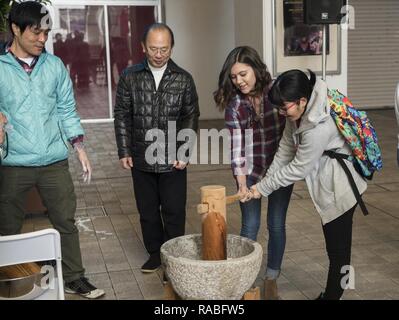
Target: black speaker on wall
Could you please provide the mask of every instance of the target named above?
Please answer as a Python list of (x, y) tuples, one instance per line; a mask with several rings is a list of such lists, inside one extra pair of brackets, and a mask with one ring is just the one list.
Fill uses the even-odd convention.
[(303, 0), (304, 14), (304, 24), (340, 24), (342, 19), (345, 14), (341, 14), (341, 10), (346, 4), (346, 0)]

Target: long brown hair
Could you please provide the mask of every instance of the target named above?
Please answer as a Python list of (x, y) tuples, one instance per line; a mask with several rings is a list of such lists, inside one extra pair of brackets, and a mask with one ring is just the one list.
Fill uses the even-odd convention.
[(214, 99), (217, 105), (220, 109), (224, 110), (232, 98), (239, 90), (234, 86), (230, 77), (230, 73), (233, 66), (237, 62), (246, 64), (252, 67), (254, 71), (256, 79), (255, 89), (253, 90), (254, 95), (262, 94), (265, 87), (269, 86), (272, 80), (266, 65), (263, 62), (256, 50), (248, 46), (240, 46), (232, 50), (227, 57), (219, 76), (218, 88), (214, 93)]

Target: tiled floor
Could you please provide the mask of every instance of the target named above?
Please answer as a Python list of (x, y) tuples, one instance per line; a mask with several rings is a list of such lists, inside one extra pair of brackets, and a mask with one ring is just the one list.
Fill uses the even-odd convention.
[[(96, 84), (90, 79), (89, 88), (80, 88), (74, 85), (74, 91), (76, 100), (76, 104), (78, 113), (82, 120), (108, 119), (113, 116), (113, 112), (109, 107), (109, 101), (108, 86), (105, 84)], [(115, 106), (116, 86), (117, 85), (113, 85), (111, 92), (112, 98), (112, 106)]]
[[(71, 171), (74, 178), (78, 199), (77, 222), (80, 232), (82, 254), (88, 277), (98, 286), (106, 290), (105, 299), (163, 299), (162, 273), (144, 274), (140, 273), (140, 267), (148, 256), (143, 246), (138, 214), (135, 204), (130, 173), (121, 169), (118, 162), (112, 124), (85, 125), (87, 133), (86, 143), (90, 158), (94, 167), (94, 177), (91, 185), (83, 185), (77, 160), (74, 155), (70, 155)], [(343, 299), (399, 299), (399, 171), (396, 161), (396, 135), (398, 131), (393, 110), (369, 112), (378, 132), (384, 157), (384, 169), (374, 177), (364, 198), (371, 214), (365, 218), (359, 210), (355, 215), (353, 238), (352, 265), (355, 269), (355, 290), (346, 290)], [(320, 293), (326, 282), (328, 261), (325, 250), (320, 220), (308, 195), (305, 184), (301, 182), (296, 184), (287, 219), (287, 246), (282, 268), (282, 274), (278, 281), (280, 292), (283, 299), (313, 299)], [(201, 225), (195, 206), (200, 201), (199, 188), (204, 185), (221, 184), (226, 186), (228, 194), (234, 194), (234, 184), (228, 165), (192, 165), (189, 169), (188, 179), (187, 234), (201, 232)], [(26, 220), (24, 232), (41, 229), (49, 226), (49, 222), (43, 214), (29, 214)], [(240, 213), (238, 203), (228, 207), (228, 233), (238, 234), (240, 227)], [(265, 224), (265, 205), (263, 205), (261, 232), (258, 239), (264, 249), (268, 236)], [(204, 128), (223, 128), (223, 121), (203, 121), (200, 125)], [(264, 263), (255, 284), (263, 288)], [(75, 296), (67, 295), (67, 299), (80, 299)]]

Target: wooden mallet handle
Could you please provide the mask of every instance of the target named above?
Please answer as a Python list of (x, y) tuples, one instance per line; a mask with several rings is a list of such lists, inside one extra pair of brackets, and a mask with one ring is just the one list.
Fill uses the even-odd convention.
[(241, 199), (241, 195), (237, 194), (236, 195), (228, 196), (226, 198), (226, 205), (231, 204)]

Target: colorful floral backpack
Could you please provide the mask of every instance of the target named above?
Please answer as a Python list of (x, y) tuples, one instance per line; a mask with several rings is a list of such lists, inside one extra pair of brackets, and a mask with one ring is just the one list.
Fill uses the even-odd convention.
[(325, 151), (325, 154), (332, 158), (337, 159), (343, 168), (348, 178), (357, 200), (364, 214), (367, 215), (368, 211), (362, 199), (355, 182), (345, 162), (343, 159), (351, 160), (357, 172), (367, 179), (371, 180), (375, 171), (382, 170), (382, 163), (381, 150), (378, 144), (377, 136), (375, 130), (367, 116), (366, 112), (355, 109), (349, 99), (337, 90), (328, 89), (328, 98), (330, 105), (330, 113), (336, 124), (339, 130), (352, 150), (352, 156), (338, 153), (332, 150)]
[(364, 177), (371, 180), (374, 172), (382, 169), (382, 161), (381, 150), (378, 144), (376, 132), (370, 120), (367, 116), (366, 112), (355, 109), (349, 99), (337, 90), (332, 90), (328, 89), (328, 97), (331, 109), (330, 108), (330, 113), (334, 120), (339, 130), (352, 150), (353, 157), (353, 161), (358, 172)]

